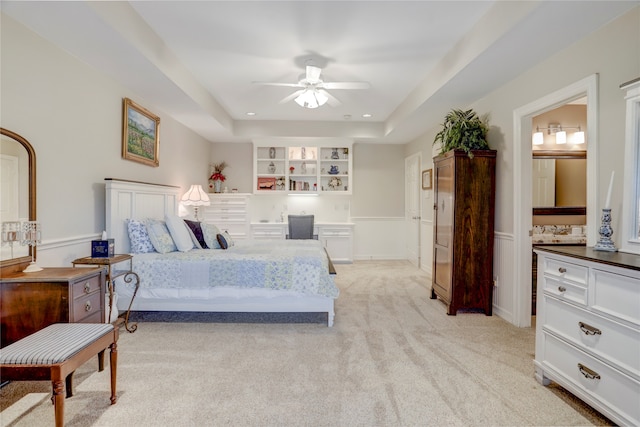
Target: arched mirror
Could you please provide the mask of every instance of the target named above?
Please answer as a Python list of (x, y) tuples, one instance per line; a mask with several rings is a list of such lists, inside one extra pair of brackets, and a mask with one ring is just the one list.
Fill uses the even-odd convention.
[(12, 230), (12, 225), (25, 220), (36, 220), (36, 162), (35, 151), (29, 142), (21, 136), (4, 128), (0, 128), (0, 156), (1, 160), (0, 201), (0, 226), (2, 226), (2, 245), (0, 249), (0, 267), (20, 266), (31, 261), (32, 252), (35, 248), (21, 245), (19, 237)]

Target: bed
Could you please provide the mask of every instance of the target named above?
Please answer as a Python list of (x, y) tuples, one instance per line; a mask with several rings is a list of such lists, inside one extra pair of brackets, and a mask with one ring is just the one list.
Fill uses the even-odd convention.
[[(227, 249), (199, 249), (197, 244), (190, 250), (169, 250), (165, 252), (133, 253), (132, 269), (140, 278), (139, 289), (134, 293), (134, 287), (124, 282), (115, 282), (118, 310), (145, 311), (235, 312), (248, 313), (296, 313), (303, 312), (326, 313), (328, 327), (334, 323), (334, 301), (340, 294), (333, 280), (331, 260), (318, 240), (243, 240), (230, 243)], [(180, 188), (175, 186), (152, 184), (106, 178), (106, 230), (108, 237), (114, 239), (116, 253), (132, 253), (128, 224), (132, 221), (170, 222), (178, 216)]]

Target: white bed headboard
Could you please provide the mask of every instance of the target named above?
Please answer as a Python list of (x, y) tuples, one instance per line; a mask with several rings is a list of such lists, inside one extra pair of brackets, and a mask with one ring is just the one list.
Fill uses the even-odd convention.
[(154, 184), (106, 178), (106, 227), (107, 237), (115, 239), (115, 254), (130, 253), (130, 245), (128, 236), (126, 220), (151, 218), (164, 220), (165, 215), (178, 214), (180, 187), (167, 185)]

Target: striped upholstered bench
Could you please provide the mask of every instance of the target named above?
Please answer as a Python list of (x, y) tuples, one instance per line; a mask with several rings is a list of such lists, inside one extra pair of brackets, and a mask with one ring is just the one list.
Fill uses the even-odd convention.
[(20, 381), (51, 380), (52, 384), (55, 419), (55, 426), (60, 427), (64, 426), (64, 401), (65, 381), (67, 386), (67, 396), (72, 396), (72, 374), (77, 368), (96, 355), (102, 356), (106, 348), (110, 349), (111, 405), (116, 403), (116, 385), (118, 329), (111, 324), (73, 323), (60, 323), (51, 325), (0, 350), (0, 376), (3, 380)]

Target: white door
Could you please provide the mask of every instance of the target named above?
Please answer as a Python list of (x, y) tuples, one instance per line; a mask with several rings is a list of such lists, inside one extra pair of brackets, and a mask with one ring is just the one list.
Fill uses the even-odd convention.
[(419, 255), (420, 253), (420, 197), (421, 183), (420, 176), (421, 154), (415, 154), (405, 159), (405, 220), (406, 228), (407, 256), (408, 260), (418, 268), (420, 265)]
[(551, 207), (555, 206), (555, 159), (536, 159), (533, 163), (532, 173), (533, 172), (532, 180), (533, 182), (533, 207)]

